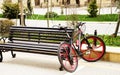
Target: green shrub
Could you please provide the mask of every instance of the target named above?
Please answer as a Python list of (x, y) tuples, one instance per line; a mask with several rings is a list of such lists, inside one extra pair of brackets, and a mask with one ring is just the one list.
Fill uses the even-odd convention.
[(0, 33), (1, 37), (4, 37), (2, 38), (7, 37), (8, 37), (10, 26), (14, 25), (14, 22), (10, 20), (6, 20), (8, 19), (4, 20), (0, 20)]
[(47, 12), (44, 17), (47, 18), (49, 14), (49, 18), (54, 18), (58, 17), (58, 14), (54, 12)]
[(9, 3), (11, 2), (7, 3), (5, 2), (2, 7), (3, 11), (3, 17), (11, 19), (14, 18), (16, 18), (19, 12), (20, 12), (19, 7), (20, 6), (16, 3)]
[(91, 0), (91, 1), (88, 7), (88, 11), (90, 15), (88, 16), (92, 17), (96, 17), (97, 15), (98, 10), (96, 9), (98, 8), (96, 2), (96, 0)]
[(103, 40), (107, 46), (116, 46), (120, 47), (120, 36), (115, 37), (111, 35), (99, 35), (99, 37), (103, 39)]

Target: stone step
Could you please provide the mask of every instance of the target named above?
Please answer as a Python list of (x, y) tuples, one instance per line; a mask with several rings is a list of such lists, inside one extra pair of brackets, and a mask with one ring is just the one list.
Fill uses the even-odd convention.
[(113, 62), (120, 63), (120, 47), (111, 47), (107, 46), (106, 49), (106, 53), (102, 59), (104, 61)]

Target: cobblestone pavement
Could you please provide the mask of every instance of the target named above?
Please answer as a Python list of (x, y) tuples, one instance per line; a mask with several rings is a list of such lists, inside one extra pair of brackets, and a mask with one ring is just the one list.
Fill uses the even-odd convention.
[(59, 71), (60, 64), (59, 63), (57, 56), (51, 56), (36, 54), (24, 53), (14, 52), (17, 54), (16, 58), (11, 58), (10, 52), (2, 54), (4, 55), (4, 59), (2, 63), (0, 63), (0, 74), (3, 75), (49, 75), (47, 74), (52, 75), (120, 75), (120, 64), (118, 63), (106, 62), (102, 61), (94, 62), (93, 63), (87, 62), (81, 59), (79, 61), (79, 65), (76, 71), (72, 73), (69, 73), (65, 71)]

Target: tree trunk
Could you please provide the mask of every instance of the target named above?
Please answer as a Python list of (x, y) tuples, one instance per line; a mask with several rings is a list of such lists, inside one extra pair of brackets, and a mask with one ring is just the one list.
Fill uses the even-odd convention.
[(117, 36), (120, 24), (120, 12), (119, 15), (117, 24), (114, 35), (116, 38)]
[(27, 2), (28, 14), (30, 14), (31, 16), (32, 12), (31, 1), (32, 0), (27, 0)]
[(47, 14), (48, 12), (47, 17), (47, 27), (49, 27), (49, 3), (47, 1)]
[(76, 3), (79, 7), (80, 5), (80, 1), (78, 0), (76, 0)]
[(20, 16), (21, 21), (21, 25), (24, 26), (26, 26), (24, 24), (24, 20), (23, 7), (23, 1), (22, 0), (18, 0), (20, 9), (20, 14), (21, 18)]
[(103, 0), (100, 0), (99, 11), (99, 15), (101, 14), (100, 11), (101, 13), (102, 1)]

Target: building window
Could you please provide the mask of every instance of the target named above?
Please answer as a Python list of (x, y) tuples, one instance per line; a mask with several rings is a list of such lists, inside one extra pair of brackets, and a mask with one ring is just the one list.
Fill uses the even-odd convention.
[(12, 2), (12, 0), (2, 0), (5, 2)]
[(44, 0), (44, 2), (48, 2), (48, 0)]
[(40, 0), (35, 0), (35, 6), (39, 6), (40, 4)]
[(62, 4), (70, 4), (70, 0), (62, 0)]
[(67, 4), (70, 4), (70, 0), (67, 0)]
[(88, 0), (88, 4), (90, 1), (91, 0)]
[(64, 0), (62, 0), (62, 4), (64, 4)]
[(80, 4), (80, 1), (78, 0), (76, 0), (76, 4)]

